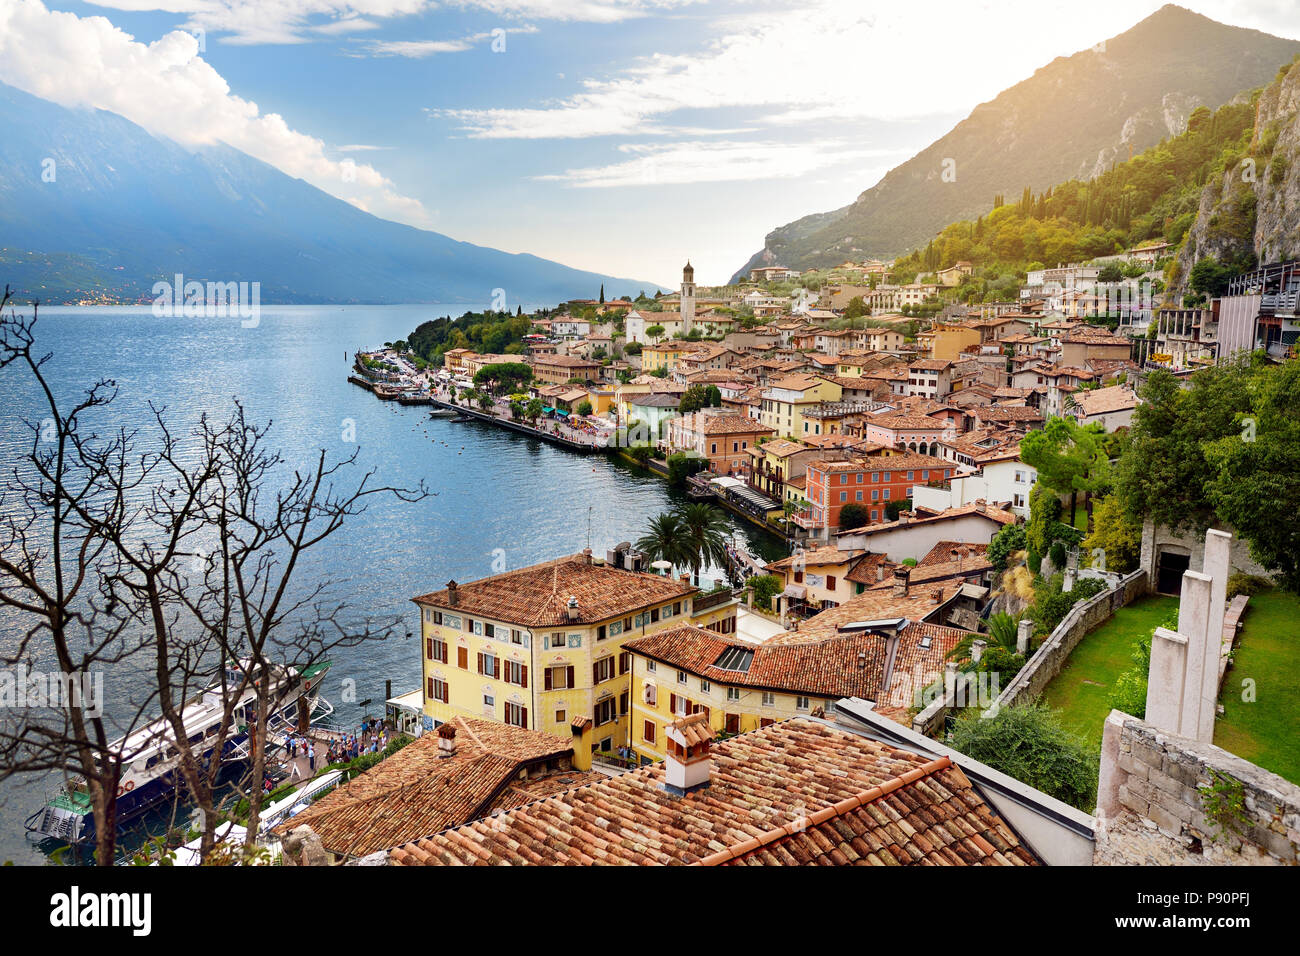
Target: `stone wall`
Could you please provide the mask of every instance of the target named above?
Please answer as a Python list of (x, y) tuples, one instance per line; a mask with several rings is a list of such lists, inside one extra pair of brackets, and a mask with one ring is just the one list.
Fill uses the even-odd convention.
[[(1189, 570), (1202, 572), (1204, 567), (1204, 533), (1196, 530), (1188, 530), (1183, 533), (1176, 533), (1164, 525), (1156, 526), (1149, 518), (1144, 521), (1139, 567), (1148, 574), (1151, 590), (1155, 589), (1157, 582), (1157, 566), (1159, 552), (1168, 549), (1190, 556)], [(1215, 524), (1233, 535), (1230, 550), (1230, 565), (1233, 572), (1241, 571), (1249, 574), (1270, 577), (1270, 573), (1251, 557), (1248, 543), (1239, 537), (1230, 526)]]
[(1001, 707), (1039, 696), (1051, 680), (1058, 674), (1071, 653), (1085, 635), (1113, 615), (1118, 609), (1127, 605), (1148, 591), (1148, 578), (1145, 571), (1137, 570), (1123, 577), (1117, 586), (1073, 607), (997, 698), (996, 706)]
[[(1100, 864), (1143, 865), (1158, 864), (1296, 864), (1300, 857), (1300, 787), (1216, 746), (1163, 732), (1147, 722), (1113, 710), (1104, 727), (1097, 814), (1105, 823), (1099, 827), (1095, 861)], [(1202, 788), (1216, 786), (1243, 799), (1243, 813), (1216, 822), (1208, 818)]]

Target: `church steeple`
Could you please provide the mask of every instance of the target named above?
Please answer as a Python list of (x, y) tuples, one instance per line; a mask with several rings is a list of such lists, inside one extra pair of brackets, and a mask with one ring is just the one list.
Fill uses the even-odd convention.
[(694, 268), (688, 260), (683, 270), (683, 275), (680, 293), (680, 311), (682, 318), (682, 326), (683, 334), (691, 334), (695, 312), (695, 304), (696, 288), (694, 280)]

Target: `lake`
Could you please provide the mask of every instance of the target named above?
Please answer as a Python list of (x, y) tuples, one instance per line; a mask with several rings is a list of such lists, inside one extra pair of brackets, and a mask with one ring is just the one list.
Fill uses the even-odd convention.
[[(405, 337), (421, 322), (444, 314), (460, 315), (467, 306), (263, 306), (257, 327), (244, 329), (238, 319), (157, 319), (148, 307), (42, 308), (37, 330), (39, 346), (52, 353), (48, 375), (65, 401), (101, 378), (115, 379), (120, 393), (100, 423), (120, 423), (155, 435), (149, 402), (162, 407), (172, 427), (187, 430), (203, 413), (224, 420), (237, 397), (256, 420), (272, 422), (268, 445), (308, 467), (321, 448), (333, 459), (359, 455), (355, 479), (372, 467), (380, 484), (411, 487), (423, 480), (436, 495), (416, 503), (379, 499), (324, 545), (312, 567), (331, 577), (350, 605), (378, 616), (401, 615), (405, 625), (393, 640), (335, 652), (324, 695), (336, 703), (336, 721), (355, 722), (364, 709), (338, 699), (343, 679), (355, 681), (359, 700), (371, 699), (370, 713), (381, 713), (386, 679), (397, 694), (418, 688), (421, 670), (419, 640), (401, 635), (420, 630), (411, 597), (441, 588), (450, 579), (464, 582), (490, 575), (496, 558), (512, 569), (591, 546), (597, 554), (641, 534), (648, 518), (685, 500), (654, 475), (601, 456), (581, 456), (490, 426), (431, 419), (426, 408), (385, 403), (346, 381), (354, 351)], [(29, 379), (0, 370), (0, 462), (7, 471), (30, 447), (31, 433), (22, 421), (45, 417)], [(28, 779), (0, 784), (0, 861), (43, 862), (41, 852), (25, 841), (22, 821), (43, 803), (48, 781)], [(780, 541), (741, 521), (734, 522), (754, 551), (771, 559), (784, 553)], [(131, 690), (129, 678), (107, 685), (108, 710)], [(0, 631), (0, 642), (12, 646), (16, 630), (11, 616)]]

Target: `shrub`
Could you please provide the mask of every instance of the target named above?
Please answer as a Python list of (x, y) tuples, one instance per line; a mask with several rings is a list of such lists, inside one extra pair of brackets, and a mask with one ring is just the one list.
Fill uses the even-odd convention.
[(1064, 568), (1066, 563), (1066, 552), (1064, 544), (1058, 540), (1053, 542), (1049, 554), (1052, 564), (1057, 568)]
[(772, 600), (783, 588), (783, 579), (775, 575), (756, 575), (749, 577), (746, 581), (747, 586), (753, 588), (755, 606), (764, 610), (772, 610)]
[(1024, 667), (1026, 660), (1025, 656), (1000, 645), (994, 645), (985, 650), (976, 668), (977, 672), (998, 674), (1000, 686), (1004, 686)]
[(1037, 635), (1050, 634), (1075, 604), (1093, 597), (1107, 589), (1105, 582), (1095, 579), (1077, 579), (1071, 592), (1062, 592), (1063, 575), (1058, 573), (1047, 580), (1040, 579), (1035, 585), (1034, 605), (1028, 610), (1028, 617), (1035, 621)]
[(1001, 708), (994, 717), (986, 718), (977, 713), (969, 713), (960, 719), (953, 730), (952, 745), (955, 749), (1083, 811), (1090, 812), (1095, 804), (1098, 766), (1097, 756), (1082, 739), (1070, 733), (1062, 726), (1057, 713), (1038, 703)]
[(870, 515), (869, 510), (864, 504), (850, 503), (842, 506), (839, 513), (839, 527), (845, 529), (853, 529), (865, 526), (870, 523)]
[(1025, 546), (1025, 528), (1022, 524), (1005, 525), (995, 536), (990, 543), (987, 554), (995, 572), (1001, 573), (1006, 570), (1008, 560), (1011, 554), (1023, 550)]
[(1260, 576), (1247, 574), (1243, 572), (1234, 572), (1227, 580), (1227, 599), (1230, 600), (1239, 595), (1253, 596), (1261, 591), (1270, 587), (1271, 583), (1265, 578)]

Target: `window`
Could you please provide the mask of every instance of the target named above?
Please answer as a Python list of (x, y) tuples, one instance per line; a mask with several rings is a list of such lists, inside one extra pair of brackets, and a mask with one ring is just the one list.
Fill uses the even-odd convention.
[(492, 709), (495, 705), (495, 700), (494, 696), (485, 694), (483, 697), (483, 703), (485, 708)]
[(796, 709), (803, 711), (806, 711), (810, 709), (810, 702), (808, 696), (796, 696)]
[(863, 502), (863, 492), (860, 490), (856, 492), (856, 496), (855, 500), (858, 502)]
[(701, 692), (707, 693), (711, 691), (711, 686), (709, 681), (701, 679), (700, 684), (700, 688)]
[(597, 629), (596, 640), (601, 642), (607, 638), (607, 627), (604, 625), (600, 625)]
[(651, 744), (655, 743), (656, 737), (656, 726), (653, 721), (645, 720), (643, 727), (643, 740)]
[(426, 696), (431, 700), (447, 703), (449, 702), (449, 685), (444, 681), (439, 678), (430, 677), (427, 681), (427, 692)]
[(836, 586), (836, 577), (832, 575), (828, 575), (826, 579), (826, 587), (830, 590), (834, 590)]
[(728, 687), (726, 697), (729, 702), (735, 702), (740, 700), (740, 689), (733, 687)]
[(921, 481), (929, 481), (929, 474), (928, 470), (922, 470), (922, 474)]
[(762, 694), (762, 706), (767, 707), (775, 706), (775, 693), (764, 691)]
[(891, 480), (891, 472), (886, 471), (882, 473), (883, 475), (883, 481), (887, 482)]
[(511, 629), (511, 640), (513, 644), (520, 645), (524, 644), (524, 638), (522, 632), (517, 629)]
[(546, 668), (544, 672), (545, 678), (544, 690), (552, 690), (570, 689), (574, 687), (574, 668), (570, 666), (554, 666)]
[(739, 452), (739, 443), (733, 440), (733, 453)]
[(527, 681), (527, 676), (528, 670), (527, 666), (521, 662), (513, 661), (507, 661), (505, 665), (505, 678), (506, 682), (518, 685), (525, 688), (528, 686)]
[(885, 488), (883, 492), (883, 499), (887, 501), (891, 498), (891, 488)]
[(597, 684), (615, 677), (615, 658), (611, 656), (600, 659), (594, 662), (593, 667), (593, 684)]
[(657, 687), (652, 684), (648, 683), (644, 685), (643, 695), (645, 703), (653, 707), (657, 707)]
[(649, 613), (649, 619), (651, 623), (656, 623), (659, 619), (659, 608), (653, 608)]
[(872, 502), (879, 501), (880, 495), (879, 489), (872, 489)]
[(494, 655), (490, 653), (478, 653), (478, 673), (485, 676), (496, 678), (500, 677), (500, 660)]
[(561, 648), (565, 646), (565, 634), (557, 632), (550, 635), (550, 646), (553, 648)]
[(470, 624), (473, 632), (476, 635), (483, 636), (483, 622), (470, 619), (468, 623)]
[(495, 638), (495, 627), (492, 623), (488, 622), (484, 624), (484, 635), (489, 638)]
[(599, 726), (609, 723), (617, 719), (617, 715), (615, 709), (615, 699), (611, 697), (596, 703), (594, 710), (594, 720), (596, 725)]
[(620, 717), (626, 717), (629, 712), (629, 693), (625, 691), (619, 696), (619, 713)]
[(527, 728), (527, 709), (521, 705), (508, 702), (504, 706), (504, 720), (507, 725), (523, 728)]
[(840, 495), (840, 502), (843, 503), (847, 501), (847, 492), (841, 490)]
[(717, 442), (713, 442), (711, 445), (711, 449), (710, 454), (717, 454)]
[(679, 670), (677, 672), (677, 683), (683, 685), (687, 684), (687, 675), (685, 671)]
[(624, 651), (619, 653), (618, 658), (618, 673), (621, 675), (627, 674), (631, 667), (631, 656), (630, 652)]
[(555, 721), (558, 723), (563, 723), (567, 722), (567, 712), (563, 709), (559, 709), (555, 711)]
[(740, 733), (740, 716), (737, 714), (731, 714), (725, 714), (725, 723), (724, 728), (726, 733), (731, 734), (736, 734)]
[(673, 614), (680, 614), (682, 611), (682, 602), (678, 601), (673, 603)]

